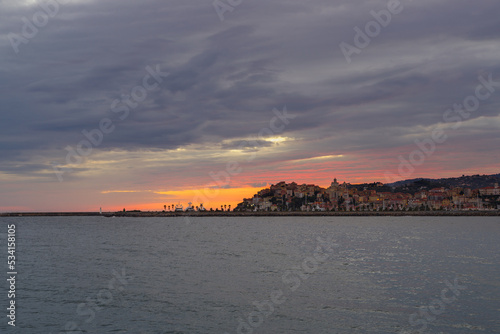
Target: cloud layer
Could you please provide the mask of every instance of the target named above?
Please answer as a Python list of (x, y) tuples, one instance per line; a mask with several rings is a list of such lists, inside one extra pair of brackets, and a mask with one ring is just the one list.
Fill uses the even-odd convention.
[[(500, 83), (500, 18), (500, 3), (492, 1), (401, 1), (398, 12), (348, 63), (339, 45), (343, 42), (355, 46), (356, 26), (365, 32), (365, 25), (375, 19), (371, 13), (387, 9), (388, 1), (349, 1), (243, 0), (220, 18), (212, 3), (175, 0), (119, 1), (6, 1), (0, 3), (0, 86), (2, 90), (0, 108), (0, 209), (88, 208), (103, 202), (119, 205), (123, 198), (102, 198), (96, 195), (125, 194), (131, 203), (162, 203), (166, 198), (154, 192), (199, 188), (215, 181), (211, 174), (226, 170), (227, 162), (237, 162), (242, 171), (231, 176), (226, 187), (245, 187), (283, 180), (325, 184), (335, 176), (354, 181), (382, 180), (385, 172), (397, 173), (400, 155), (407, 158), (416, 147), (414, 141), (429, 138), (434, 128), (443, 128), (447, 137), (411, 176), (440, 177), (468, 173), (497, 173), (499, 168), (500, 86), (455, 129), (442, 118), (446, 110), (474, 95), (480, 76)], [(109, 119), (113, 127), (82, 161), (68, 160), (68, 145), (75, 149), (85, 137), (81, 132), (99, 129), (102, 119)], [(142, 89), (148, 66), (168, 73), (154, 90)], [(272, 121), (285, 108), (294, 118)], [(104, 193), (113, 190), (154, 191), (146, 193)], [(125, 107), (130, 102), (126, 118), (115, 106)], [(53, 167), (64, 172), (60, 183)], [(146, 92), (140, 103), (132, 98)], [(39, 199), (48, 193), (53, 201)], [(71, 201), (66, 195), (77, 192)], [(149, 84), (156, 83), (150, 75)], [(38, 32), (29, 29), (30, 23)]]

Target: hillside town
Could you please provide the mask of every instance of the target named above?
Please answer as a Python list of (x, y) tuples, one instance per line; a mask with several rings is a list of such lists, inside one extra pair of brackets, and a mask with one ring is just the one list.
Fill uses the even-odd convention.
[(335, 178), (329, 187), (325, 188), (312, 184), (303, 184), (280, 182), (260, 191), (251, 198), (245, 198), (233, 211), (384, 211), (417, 211), (440, 210), (500, 210), (500, 189), (498, 183), (488, 186), (475, 189), (464, 187), (439, 187), (431, 188), (423, 182), (421, 186), (411, 188), (407, 186), (391, 187), (379, 182), (365, 185), (352, 185), (346, 182), (340, 183)]

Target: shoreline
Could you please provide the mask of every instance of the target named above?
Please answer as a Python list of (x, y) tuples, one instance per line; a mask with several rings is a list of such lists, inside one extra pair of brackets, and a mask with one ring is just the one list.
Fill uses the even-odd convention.
[(336, 211), (318, 212), (287, 211), (281, 212), (236, 212), (232, 211), (206, 212), (112, 212), (104, 212), (101, 214), (98, 212), (24, 212), (0, 213), (0, 217), (22, 217), (79, 216), (127, 217), (218, 217), (256, 217), (305, 216), (353, 216), (357, 217), (364, 216), (500, 216), (500, 210), (493, 210), (491, 211), (398, 211), (380, 211), (340, 212)]

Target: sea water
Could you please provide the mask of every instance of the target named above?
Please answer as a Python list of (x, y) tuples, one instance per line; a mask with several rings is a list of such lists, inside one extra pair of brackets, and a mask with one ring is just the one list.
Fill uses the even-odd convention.
[(8, 324), (8, 282), (4, 280), (2, 295), (3, 314), (0, 333), (126, 333), (143, 334), (188, 333), (500, 333), (500, 220), (495, 217), (213, 217), (189, 218), (17, 217), (0, 219), (0, 242), (4, 275), (8, 278), (7, 257), (8, 225), (16, 225), (16, 327)]

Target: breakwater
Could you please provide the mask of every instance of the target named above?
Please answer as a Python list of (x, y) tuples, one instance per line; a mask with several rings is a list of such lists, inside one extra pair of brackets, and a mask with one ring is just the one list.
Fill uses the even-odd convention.
[(140, 212), (134, 211), (104, 212), (101, 214), (98, 212), (27, 212), (5, 213), (0, 213), (0, 217), (40, 216), (92, 216), (115, 217), (182, 217), (186, 216), (191, 217), (206, 217), (215, 216), (228, 217), (281, 216), (358, 216), (356, 217), (365, 216), (500, 216), (500, 210), (489, 210), (487, 211), (480, 210), (476, 211), (359, 211), (349, 212), (337, 211), (315, 212), (288, 211), (270, 212), (246, 212), (224, 211), (188, 212), (160, 212), (148, 211)]

